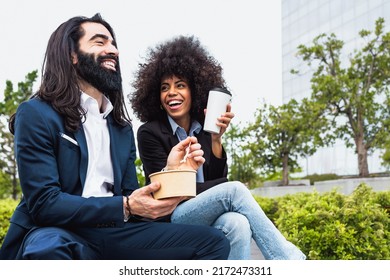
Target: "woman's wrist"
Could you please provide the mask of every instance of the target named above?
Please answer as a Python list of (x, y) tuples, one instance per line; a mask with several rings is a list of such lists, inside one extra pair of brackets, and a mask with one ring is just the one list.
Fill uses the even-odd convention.
[(223, 152), (222, 146), (222, 142), (221, 137), (217, 137), (219, 138), (213, 138), (212, 141), (212, 151), (215, 157), (220, 158), (222, 157), (222, 150)]

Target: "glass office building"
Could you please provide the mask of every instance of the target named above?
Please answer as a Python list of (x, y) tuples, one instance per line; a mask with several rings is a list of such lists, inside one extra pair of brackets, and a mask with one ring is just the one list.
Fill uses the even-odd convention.
[[(390, 0), (282, 0), (282, 22), (283, 88), (283, 103), (287, 102), (292, 98), (299, 100), (304, 97), (309, 97), (311, 93), (310, 86), (310, 80), (313, 72), (301, 58), (296, 57), (299, 44), (310, 45), (313, 39), (322, 33), (334, 33), (336, 37), (344, 42), (342, 54), (346, 57), (356, 49), (360, 49), (362, 45), (358, 34), (362, 29), (373, 30), (377, 19), (382, 16), (385, 20), (385, 33), (390, 31)], [(358, 174), (357, 157), (353, 149), (347, 149), (342, 141), (338, 141), (334, 146), (320, 149), (315, 155), (301, 160), (301, 165), (303, 169), (303, 175), (316, 173), (318, 174), (333, 173), (341, 175), (353, 175)], [(387, 170), (381, 165), (380, 152), (376, 151), (368, 160), (369, 173), (382, 172)], [(298, 69), (301, 74), (295, 75), (290, 73), (290, 69)]]

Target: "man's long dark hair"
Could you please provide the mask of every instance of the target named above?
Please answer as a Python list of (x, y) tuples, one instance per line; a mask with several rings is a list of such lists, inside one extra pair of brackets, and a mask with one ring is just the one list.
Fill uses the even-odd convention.
[[(80, 90), (78, 82), (79, 78), (75, 67), (72, 62), (72, 54), (78, 53), (79, 45), (79, 39), (84, 35), (84, 31), (81, 25), (86, 22), (92, 22), (102, 24), (111, 34), (115, 42), (115, 35), (111, 27), (98, 13), (91, 17), (74, 17), (63, 23), (54, 31), (49, 40), (43, 63), (42, 72), (42, 80), (38, 92), (33, 95), (32, 98), (37, 97), (51, 104), (58, 113), (64, 117), (65, 126), (69, 131), (74, 132), (78, 130), (80, 126), (82, 118), (85, 113), (80, 104)], [(121, 88), (118, 92), (105, 93), (113, 105), (113, 117), (116, 122), (121, 125), (125, 125), (131, 122), (124, 102), (123, 91)], [(13, 128), (15, 116), (12, 116), (9, 123), (10, 132), (14, 132)], [(119, 63), (117, 69), (120, 74)]]

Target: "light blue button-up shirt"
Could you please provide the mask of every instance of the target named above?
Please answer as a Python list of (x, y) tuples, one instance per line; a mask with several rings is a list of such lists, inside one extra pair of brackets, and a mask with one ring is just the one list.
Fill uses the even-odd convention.
[[(177, 134), (176, 135), (179, 141), (181, 141), (185, 139), (189, 136), (194, 136), (194, 133), (199, 133), (202, 128), (201, 124), (197, 121), (193, 121), (190, 128), (188, 136), (184, 128), (180, 127), (169, 115), (168, 119), (172, 129), (173, 135)], [(203, 165), (198, 168), (197, 172), (196, 177), (197, 182), (202, 183), (204, 182)]]

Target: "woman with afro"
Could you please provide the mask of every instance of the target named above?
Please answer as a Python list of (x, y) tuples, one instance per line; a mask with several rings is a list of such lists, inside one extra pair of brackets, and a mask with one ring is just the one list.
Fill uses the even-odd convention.
[(227, 180), (227, 156), (222, 144), (222, 137), (234, 116), (229, 103), (225, 113), (219, 118), (217, 124), (221, 129), (219, 134), (211, 134), (203, 130), (205, 111), (209, 91), (214, 87), (227, 88), (222, 72), (222, 67), (208, 52), (195, 37), (177, 36), (150, 49), (145, 63), (139, 64), (133, 83), (134, 92), (129, 97), (135, 114), (143, 124), (138, 130), (137, 136), (139, 153), (142, 161), (146, 180), (150, 174), (166, 168), (167, 158), (171, 148), (181, 140), (189, 136), (196, 136), (204, 152), (205, 163), (197, 171), (197, 196), (179, 204), (170, 217), (172, 223), (209, 225), (222, 230), (230, 242), (231, 248), (229, 259), (250, 259), (250, 245), (252, 237), (266, 259), (306, 259), (305, 255), (282, 235), (265, 214), (246, 187), (240, 182)]

